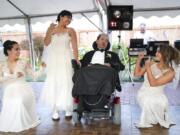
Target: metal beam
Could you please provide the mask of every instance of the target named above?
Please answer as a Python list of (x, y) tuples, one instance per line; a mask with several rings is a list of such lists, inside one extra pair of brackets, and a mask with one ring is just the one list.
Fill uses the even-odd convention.
[[(51, 16), (56, 16), (60, 13), (54, 13), (50, 14), (46, 14), (32, 15), (24, 16), (20, 16), (6, 17), (0, 18), (0, 20), (15, 19), (26, 19), (27, 17), (32, 18), (46, 17)], [(98, 9), (93, 9), (95, 10), (88, 10), (80, 11), (72, 12), (72, 14), (78, 14), (81, 13), (79, 14), (84, 13), (93, 13), (98, 12)]]
[[(24, 15), (25, 16), (19, 16), (18, 20), (19, 19), (22, 18), (20, 19), (25, 19), (26, 23), (25, 22), (26, 28), (26, 30), (28, 34), (29, 42), (30, 56), (31, 66), (32, 64), (33, 69), (35, 69), (35, 57), (34, 50), (34, 46), (32, 38), (32, 34), (31, 23), (31, 19), (28, 14), (27, 14), (23, 11), (17, 6), (12, 2), (9, 0), (7, 0), (11, 5)], [(3, 19), (1, 18), (0, 18), (1, 20)], [(14, 20), (14, 17), (13, 18)]]
[(98, 10), (98, 14), (100, 22), (101, 29), (104, 31), (104, 28), (103, 25), (104, 27), (103, 23), (102, 10), (102, 8), (99, 2), (99, 0), (94, 0), (94, 5)]
[(9, 20), (14, 19), (12, 20), (17, 19), (26, 19), (28, 17), (22, 16), (14, 16), (12, 17), (6, 17), (0, 18), (0, 20)]
[(104, 31), (101, 29), (94, 23), (83, 13), (80, 14), (84, 17), (92, 24), (99, 30), (102, 32)]
[(24, 16), (28, 17), (28, 15), (17, 6), (12, 2), (9, 0), (7, 0), (10, 4), (23, 14)]
[[(178, 7), (171, 7), (155, 8), (141, 8), (135, 9), (132, 11), (137, 12), (141, 12), (156, 11), (173, 11), (180, 10), (180, 6), (176, 6)], [(28, 15), (29, 19), (30, 18), (47, 17), (45, 16), (49, 17), (47, 16), (58, 16), (56, 15), (60, 13), (53, 13), (51, 14), (44, 14), (34, 15), (30, 15), (24, 14), (26, 15), (22, 14), (25, 16), (20, 16), (6, 17), (0, 18), (0, 20), (5, 20), (10, 19), (8, 20), (13, 19), (26, 19)], [(90, 13), (98, 12), (100, 10), (96, 9), (93, 9), (95, 10), (86, 10), (82, 11), (72, 12), (73, 14)], [(107, 1), (106, 3), (108, 3)]]
[(105, 0), (103, 4), (102, 2), (103, 1), (95, 0), (96, 6), (99, 10), (98, 15), (99, 13), (99, 18), (101, 22), (101, 26), (103, 30), (103, 32), (105, 32), (106, 34), (107, 30), (107, 25), (104, 23), (108, 20), (106, 20), (107, 16), (105, 9), (104, 10), (103, 5), (105, 4)]
[(34, 45), (32, 37), (32, 31), (31, 24), (31, 20), (32, 19), (28, 18), (24, 21), (26, 21), (25, 25), (26, 23), (26, 29), (28, 36), (29, 40), (28, 38), (29, 42), (29, 46), (30, 56), (30, 62), (34, 70), (35, 70), (35, 51), (34, 53), (35, 49), (34, 51)]
[(107, 0), (104, 0), (105, 6), (106, 9), (104, 9), (107, 15), (108, 4)]

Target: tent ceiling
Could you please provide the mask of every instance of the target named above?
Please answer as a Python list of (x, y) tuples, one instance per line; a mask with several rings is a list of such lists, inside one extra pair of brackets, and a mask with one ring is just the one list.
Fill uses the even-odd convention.
[[(80, 16), (75, 13), (91, 13), (96, 14), (99, 10), (95, 2), (99, 2), (105, 10), (106, 12), (106, 5), (133, 5), (134, 7), (134, 17), (141, 16), (145, 17), (158, 16), (169, 16), (174, 17), (180, 14), (180, 0), (148, 0), (150, 1), (144, 0), (0, 0), (0, 26), (1, 26), (7, 23), (11, 24), (16, 23), (22, 23), (24, 18), (29, 17), (34, 19), (33, 23), (38, 21), (41, 22), (46, 21), (46, 19), (41, 17), (46, 16), (47, 20), (49, 20), (47, 16), (52, 17), (56, 16), (61, 10), (66, 9), (67, 9), (73, 12), (75, 17)], [(13, 19), (18, 19), (15, 21), (11, 19)]]
[[(46, 21), (49, 19), (48, 16), (51, 17), (57, 16), (57, 15), (61, 10), (65, 9), (70, 10), (78, 19), (80, 15), (76, 15), (79, 13), (92, 13), (97, 14), (98, 9), (96, 7), (95, 0), (50, 0), (0, 0), (0, 26), (1, 26), (7, 23), (12, 24), (13, 24), (14, 20), (12, 19), (16, 19), (15, 23), (23, 23), (23, 19), (28, 18), (26, 17), (35, 18), (39, 18), (34, 20), (36, 20), (41, 22)], [(46, 20), (44, 17), (45, 15), (47, 18)], [(41, 17), (43, 17), (42, 21), (41, 18)]]
[[(60, 12), (60, 11), (64, 9), (68, 9), (73, 12), (88, 11), (95, 11), (95, 6), (93, 0), (73, 0), (73, 3), (72, 0), (1, 0), (0, 3), (0, 12), (1, 10), (0, 18), (7, 17), (19, 17), (24, 16), (23, 13), (31, 17), (41, 15), (47, 15), (56, 14)], [(22, 11), (19, 11), (9, 3), (15, 4), (14, 5)], [(74, 5), (77, 4), (77, 6)]]

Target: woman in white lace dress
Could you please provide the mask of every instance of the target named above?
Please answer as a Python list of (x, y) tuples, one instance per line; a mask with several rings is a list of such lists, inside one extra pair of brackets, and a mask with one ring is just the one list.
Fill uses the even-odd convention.
[(156, 60), (159, 62), (155, 63), (150, 60), (147, 60), (144, 67), (141, 67), (140, 64), (141, 61), (144, 56), (142, 52), (138, 57), (135, 68), (134, 75), (136, 76), (140, 76), (144, 75), (144, 82), (140, 89), (139, 90), (137, 96), (137, 100), (139, 104), (141, 109), (141, 113), (140, 120), (137, 124), (136, 122), (136, 127), (141, 128), (147, 128), (159, 123), (161, 127), (169, 128), (172, 123), (169, 118), (168, 113), (168, 101), (166, 95), (165, 95), (163, 90), (167, 83), (171, 82), (175, 76), (175, 72), (172, 66), (172, 62), (175, 62), (177, 65), (180, 61), (179, 54), (177, 50), (176, 51), (173, 47), (166, 45), (160, 45), (157, 50), (156, 55)]
[(67, 27), (70, 23), (72, 19), (72, 13), (66, 10), (62, 10), (57, 17), (57, 20), (58, 24), (51, 24), (46, 33), (46, 35), (44, 41), (45, 45), (48, 46), (48, 49), (46, 62), (47, 70), (46, 69), (47, 76), (45, 81), (43, 90), (41, 96), (41, 101), (45, 104), (52, 108), (52, 119), (55, 120), (59, 120), (59, 111), (65, 111), (65, 118), (69, 120), (71, 117), (73, 109), (72, 87), (73, 85), (72, 78), (73, 74), (73, 70), (71, 62), (72, 59), (76, 59), (77, 63), (78, 61), (79, 63), (78, 58), (77, 39), (75, 31), (73, 28)]
[(39, 120), (36, 113), (35, 106), (35, 96), (32, 89), (29, 84), (25, 81), (25, 74), (27, 73), (34, 76), (35, 77), (39, 76), (41, 71), (35, 73), (29, 68), (28, 64), (24, 61), (19, 59), (20, 51), (20, 47), (17, 42), (8, 40), (3, 44), (4, 48), (4, 53), (7, 57), (6, 61), (0, 64), (0, 85), (2, 86), (3, 92), (2, 102), (2, 106), (0, 114), (0, 132), (18, 132), (29, 129), (35, 127), (39, 124)]

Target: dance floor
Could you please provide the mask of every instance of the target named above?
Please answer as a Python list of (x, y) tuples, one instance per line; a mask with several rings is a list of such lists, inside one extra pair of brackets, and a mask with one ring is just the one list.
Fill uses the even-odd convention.
[[(74, 124), (72, 120), (68, 121), (64, 119), (64, 112), (59, 113), (61, 114), (60, 121), (55, 122), (51, 120), (51, 111), (46, 107), (40, 104), (38, 101), (41, 91), (43, 84), (42, 82), (33, 82), (31, 83), (30, 83), (34, 89), (35, 93), (36, 93), (37, 107), (38, 114), (41, 120), (41, 124), (35, 128), (19, 133), (1, 133), (0, 131), (0, 135), (179, 135), (180, 133), (180, 84), (179, 86), (176, 90), (172, 89), (172, 84), (168, 85), (165, 90), (165, 92), (169, 100), (170, 110), (170, 114), (173, 122), (177, 124), (172, 126), (168, 129), (163, 128), (158, 125), (156, 125), (152, 128), (146, 129), (139, 129), (134, 126), (134, 124), (138, 119), (140, 115), (140, 110), (137, 104), (136, 99), (136, 93), (139, 88), (141, 85), (141, 83), (135, 83), (133, 87), (132, 83), (127, 83), (127, 82), (122, 84), (122, 92), (116, 93), (120, 95), (121, 99), (121, 125), (118, 126), (111, 123), (113, 122), (109, 120), (100, 119), (96, 119), (91, 121), (85, 122), (82, 118), (82, 120), (81, 124), (75, 125)], [(2, 94), (0, 94), (0, 97), (2, 97)], [(1, 108), (1, 103), (0, 106)]]

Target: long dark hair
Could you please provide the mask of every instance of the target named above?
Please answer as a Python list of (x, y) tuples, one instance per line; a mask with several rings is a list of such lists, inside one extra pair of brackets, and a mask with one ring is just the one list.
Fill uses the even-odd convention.
[(4, 51), (5, 56), (8, 56), (8, 50), (11, 50), (15, 44), (19, 44), (15, 41), (7, 40), (3, 43)]
[(66, 10), (62, 10), (58, 15), (56, 21), (59, 22), (61, 17), (68, 16), (72, 18), (72, 13), (70, 11)]
[(161, 45), (158, 47), (160, 54), (161, 52), (162, 58), (164, 61), (167, 67), (168, 66), (170, 65), (172, 68), (173, 63), (172, 65), (173, 61), (176, 65), (180, 64), (180, 55), (179, 51), (175, 48), (174, 48), (170, 45)]

